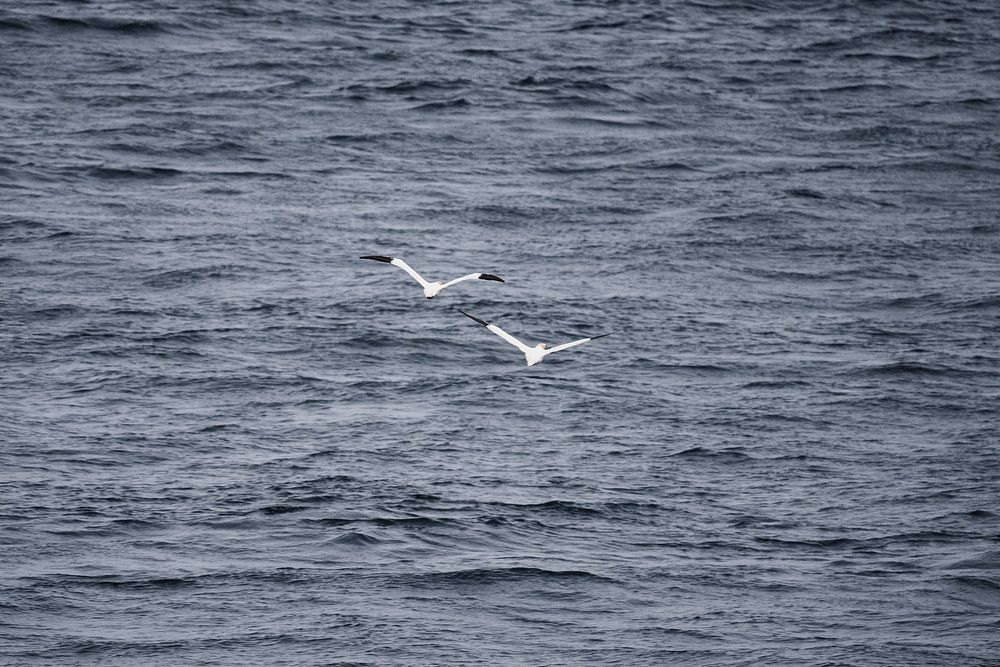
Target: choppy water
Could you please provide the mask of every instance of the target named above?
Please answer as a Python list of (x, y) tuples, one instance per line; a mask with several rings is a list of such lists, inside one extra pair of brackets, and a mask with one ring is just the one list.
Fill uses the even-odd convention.
[[(994, 2), (769, 3), (541, 2), (148, 2), (10, 2), (0, 12), (0, 662), (13, 665), (446, 664), (577, 665), (996, 665), (1000, 651), (1000, 203), (1000, 10)], [(618, 331), (528, 369), (518, 351), (456, 312), (458, 306), (534, 343)], [(433, 278), (487, 270), (508, 281), (463, 283), (429, 302), (399, 269), (357, 259), (360, 254), (399, 255)]]

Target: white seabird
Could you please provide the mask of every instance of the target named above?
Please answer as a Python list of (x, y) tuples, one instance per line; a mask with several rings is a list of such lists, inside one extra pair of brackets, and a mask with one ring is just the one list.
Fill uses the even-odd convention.
[(422, 286), (425, 297), (429, 299), (434, 297), (443, 289), (466, 280), (477, 279), (495, 281), (503, 283), (503, 279), (495, 275), (483, 273), (473, 273), (445, 282), (438, 281), (428, 282), (417, 272), (401, 259), (385, 256), (361, 256), (360, 259), (367, 259), (391, 264), (404, 270)]
[(581, 339), (547, 348), (546, 343), (540, 343), (534, 347), (530, 347), (515, 337), (502, 330), (499, 326), (490, 323), (469, 314), (459, 309), (461, 313), (481, 324), (493, 333), (519, 349), (525, 356), (528, 367), (539, 363), (549, 354), (576, 346), (612, 334), (608, 333)]

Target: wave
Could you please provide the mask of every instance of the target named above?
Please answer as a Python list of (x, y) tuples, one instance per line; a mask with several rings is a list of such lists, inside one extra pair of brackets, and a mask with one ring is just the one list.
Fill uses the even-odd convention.
[(959, 575), (957, 576), (949, 576), (944, 578), (967, 603), (982, 609), (987, 613), (995, 611), (1000, 605), (1000, 577), (992, 576)]
[(785, 194), (792, 197), (819, 200), (827, 199), (828, 196), (818, 191), (807, 188), (793, 188), (785, 190)]
[(280, 584), (300, 584), (309, 581), (312, 575), (313, 570), (290, 567), (277, 567), (268, 569), (225, 570), (193, 574), (179, 574), (171, 576), (155, 575), (145, 576), (138, 574), (80, 574), (60, 572), (41, 576), (23, 577), (38, 586), (65, 589), (76, 587), (106, 588), (130, 591), (143, 591), (166, 590), (224, 583), (259, 582), (265, 581)]
[(668, 454), (669, 457), (684, 458), (693, 458), (698, 459), (703, 458), (720, 459), (743, 460), (753, 458), (741, 447), (737, 447), (717, 450), (699, 446), (694, 446)]
[(362, 547), (370, 547), (376, 545), (381, 544), (384, 540), (375, 537), (362, 532), (352, 531), (328, 540), (325, 544), (333, 544), (341, 546)]
[(207, 155), (215, 157), (222, 156), (232, 156), (244, 158), (251, 153), (257, 153), (247, 145), (228, 139), (217, 138), (196, 142), (181, 144), (171, 149), (171, 153), (179, 155), (198, 156), (203, 156)]
[(902, 376), (928, 376), (961, 375), (970, 373), (970, 371), (942, 365), (913, 361), (898, 361), (882, 364), (878, 364), (857, 368), (849, 369), (841, 373), (849, 375)]
[(3, 216), (0, 220), (0, 238), (7, 239), (36, 238), (41, 234), (52, 228), (51, 224), (44, 221), (27, 218), (7, 216)]
[(707, 363), (703, 364), (679, 364), (667, 363), (646, 357), (641, 357), (628, 361), (626, 367), (651, 371), (674, 372), (689, 375), (712, 375), (733, 373), (738, 369), (734, 366)]
[(880, 298), (873, 300), (873, 305), (889, 308), (923, 308), (940, 305), (946, 301), (946, 295), (940, 292), (928, 292), (929, 293), (884, 298)]
[(389, 85), (376, 87), (375, 90), (391, 93), (405, 93), (409, 94), (428, 91), (434, 92), (444, 90), (453, 90), (466, 88), (474, 83), (468, 79), (436, 80), (425, 79), (423, 80), (405, 80)]
[(887, 161), (873, 168), (886, 171), (897, 170), (931, 174), (938, 176), (943, 173), (954, 174), (970, 173), (990, 176), (1000, 174), (1000, 165), (991, 164), (979, 158), (961, 158), (945, 159), (938, 157), (920, 158)]
[(543, 502), (527, 504), (505, 503), (504, 506), (514, 510), (534, 512), (566, 514), (572, 516), (588, 516), (601, 515), (602, 511), (597, 509), (569, 501), (559, 500), (552, 500)]
[(605, 584), (618, 582), (614, 579), (584, 570), (561, 570), (523, 566), (511, 566), (513, 567), (475, 568), (419, 574), (406, 577), (411, 584), (437, 586), (458, 585), (469, 585), (480, 586), (515, 582), (538, 581), (556, 581), (578, 580)]
[(431, 102), (417, 105), (410, 108), (411, 111), (420, 111), (424, 112), (460, 109), (472, 106), (472, 103), (467, 99), (463, 97), (459, 97), (451, 100)]
[(7, 17), (3, 18), (0, 18), (0, 30), (11, 30), (30, 31), (33, 27), (30, 22), (26, 20)]
[[(262, 507), (259, 511), (267, 515), (276, 515), (300, 512), (308, 509), (306, 506), (300, 505), (276, 504), (278, 505), (270, 505)], [(206, 429), (202, 429), (203, 433)]]
[(846, 537), (814, 538), (803, 538), (797, 539), (788, 537), (762, 536), (753, 538), (756, 542), (785, 548), (806, 549), (828, 549), (858, 551), (866, 551), (896, 546), (900, 544), (921, 545), (931, 544), (965, 542), (971, 536), (966, 533), (927, 530), (890, 534), (861, 538)]
[(1000, 294), (987, 294), (987, 295), (965, 299), (953, 300), (948, 301), (943, 304), (942, 310), (946, 312), (950, 312), (954, 313), (967, 311), (977, 313), (984, 311), (994, 311), (1000, 309)]
[(85, 575), (66, 573), (55, 573), (50, 575), (26, 578), (43, 587), (68, 588), (80, 586), (98, 588), (107, 588), (123, 590), (142, 591), (183, 588), (197, 585), (205, 577), (193, 576), (165, 577), (132, 577), (124, 575), (106, 574)]
[(177, 26), (163, 21), (133, 18), (119, 18), (97, 17), (73, 18), (59, 16), (41, 15), (37, 18), (44, 26), (58, 29), (67, 32), (91, 31), (104, 32), (115, 34), (145, 36), (150, 34), (171, 32)]
[(811, 382), (796, 380), (760, 380), (746, 383), (741, 387), (744, 389), (795, 389), (812, 386)]
[(426, 517), (378, 517), (354, 518), (322, 517), (324, 518), (313, 518), (305, 520), (309, 523), (325, 526), (332, 526), (336, 527), (357, 524), (369, 524), (381, 528), (396, 528), (417, 529), (440, 528), (455, 525), (456, 521), (450, 519)]
[(555, 32), (575, 32), (599, 30), (621, 28), (629, 25), (630, 20), (611, 20), (607, 21), (592, 19), (585, 19), (587, 20), (578, 21), (567, 27), (555, 30)]
[(928, 56), (937, 56), (937, 53), (921, 54), (915, 58), (913, 54), (897, 54), (885, 53), (886, 49), (899, 45), (914, 48), (940, 47), (942, 46), (953, 47), (957, 44), (952, 36), (942, 31), (931, 31), (893, 27), (882, 29), (872, 30), (842, 38), (824, 39), (795, 48), (796, 52), (803, 53), (819, 52), (824, 53), (849, 51), (851, 53), (841, 53), (842, 57), (884, 58), (899, 55), (905, 58), (918, 60)]
[(182, 170), (164, 167), (115, 167), (99, 166), (86, 169), (86, 175), (93, 178), (104, 180), (138, 179), (144, 180), (174, 178), (186, 173)]
[(217, 265), (160, 271), (142, 281), (146, 286), (157, 288), (175, 288), (189, 285), (208, 280), (226, 279), (246, 276), (254, 272), (252, 268), (246, 265), (228, 264)]
[(363, 144), (377, 144), (381, 145), (393, 141), (407, 141), (412, 135), (406, 132), (386, 132), (380, 133), (362, 132), (357, 134), (343, 133), (333, 134), (325, 136), (324, 140), (332, 144), (344, 145)]

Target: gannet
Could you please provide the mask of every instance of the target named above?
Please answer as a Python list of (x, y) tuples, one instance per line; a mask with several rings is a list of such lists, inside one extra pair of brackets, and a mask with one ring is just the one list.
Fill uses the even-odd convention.
[(461, 313), (481, 324), (493, 333), (519, 349), (525, 356), (528, 367), (539, 363), (549, 354), (576, 346), (612, 334), (608, 333), (585, 338), (548, 348), (545, 343), (540, 343), (534, 347), (529, 347), (520, 340), (504, 331), (500, 327), (473, 316), (459, 309)]
[(362, 256), (359, 258), (389, 263), (398, 267), (404, 270), (422, 286), (425, 297), (429, 299), (434, 297), (443, 289), (465, 280), (478, 279), (505, 282), (503, 279), (495, 275), (483, 273), (472, 273), (447, 282), (436, 281), (431, 283), (427, 281), (404, 261), (402, 259), (385, 256)]

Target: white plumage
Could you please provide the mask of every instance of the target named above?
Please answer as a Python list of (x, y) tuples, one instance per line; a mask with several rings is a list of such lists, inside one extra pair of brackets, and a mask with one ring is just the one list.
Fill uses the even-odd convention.
[(609, 335), (610, 333), (602, 334), (565, 343), (548, 348), (545, 343), (540, 343), (534, 347), (530, 347), (515, 337), (507, 333), (498, 326), (471, 315), (459, 309), (461, 313), (481, 324), (490, 331), (517, 348), (524, 354), (528, 367), (539, 363), (549, 354), (563, 350)]
[(483, 273), (471, 273), (446, 282), (437, 281), (433, 282), (427, 281), (416, 271), (401, 259), (385, 256), (362, 256), (361, 258), (392, 264), (404, 270), (421, 285), (425, 297), (429, 299), (434, 297), (442, 290), (463, 281), (476, 279), (505, 282), (502, 278), (495, 275)]

